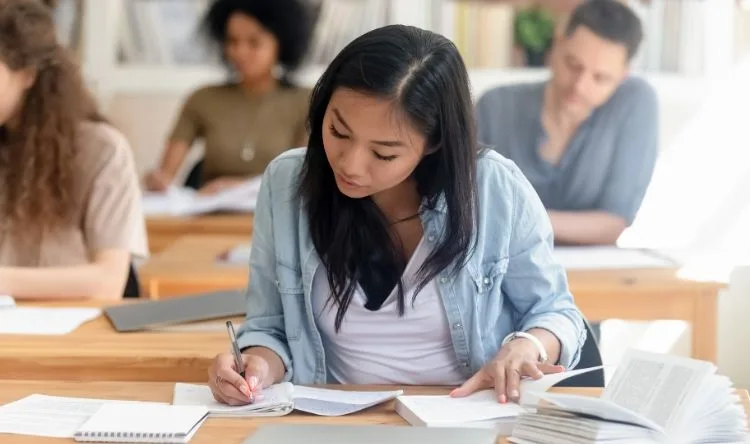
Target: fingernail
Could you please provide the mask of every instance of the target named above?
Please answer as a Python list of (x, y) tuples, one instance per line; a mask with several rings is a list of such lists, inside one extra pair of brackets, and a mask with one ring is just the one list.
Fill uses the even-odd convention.
[(499, 398), (499, 402), (505, 404), (507, 400), (506, 395), (502, 394)]
[(242, 389), (243, 394), (249, 398), (253, 397), (252, 396), (252, 393), (250, 389), (246, 386), (243, 386)]
[(258, 384), (258, 379), (256, 376), (251, 376), (249, 379), (250, 390), (255, 390)]
[(261, 393), (256, 393), (254, 396), (255, 401), (259, 401), (264, 399), (264, 395)]
[(510, 395), (511, 398), (517, 398), (519, 396), (519, 392), (516, 390), (511, 390)]

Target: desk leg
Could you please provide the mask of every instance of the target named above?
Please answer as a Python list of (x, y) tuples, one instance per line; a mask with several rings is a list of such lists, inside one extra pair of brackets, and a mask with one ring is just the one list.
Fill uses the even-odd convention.
[(718, 294), (705, 292), (695, 299), (694, 315), (692, 325), (692, 357), (698, 359), (704, 360), (716, 363), (717, 359), (717, 340)]

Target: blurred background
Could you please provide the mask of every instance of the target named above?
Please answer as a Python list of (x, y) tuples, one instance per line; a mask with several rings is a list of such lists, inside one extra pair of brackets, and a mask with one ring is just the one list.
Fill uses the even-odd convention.
[[(681, 272), (692, 279), (718, 280), (727, 283), (719, 304), (719, 366), (741, 386), (750, 386), (750, 372), (744, 364), (750, 330), (750, 222), (750, 6), (749, 0), (623, 0), (639, 13), (645, 28), (645, 39), (633, 67), (655, 87), (659, 98), (661, 127), (660, 153), (654, 178), (635, 222), (619, 240), (618, 245), (661, 249), (678, 255), (685, 264)], [(185, 97), (196, 88), (226, 79), (226, 70), (198, 33), (198, 22), (209, 1), (205, 0), (59, 0), (56, 12), (60, 37), (78, 56), (88, 82), (110, 118), (130, 138), (140, 175), (156, 166), (162, 153), (164, 142)], [(307, 0), (317, 19), (312, 45), (303, 68), (296, 75), (302, 84), (312, 86), (325, 65), (347, 42), (366, 31), (390, 23), (410, 24), (436, 31), (454, 40), (469, 66), (474, 97), (496, 85), (542, 78), (546, 75), (545, 60), (550, 43), (566, 17), (581, 0), (518, 0), (498, 1), (418, 0)], [(666, 321), (643, 323), (609, 320), (602, 325), (605, 361), (612, 364), (627, 345), (687, 354), (690, 327), (681, 322)], [(199, 158), (201, 146), (194, 146), (192, 156)]]

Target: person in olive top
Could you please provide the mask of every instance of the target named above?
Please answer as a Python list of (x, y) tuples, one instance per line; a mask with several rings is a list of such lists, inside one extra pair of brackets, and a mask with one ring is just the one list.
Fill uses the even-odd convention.
[(186, 101), (168, 139), (168, 143), (159, 168), (146, 175), (146, 188), (153, 191), (163, 191), (172, 183), (192, 144), (199, 139), (204, 140), (205, 154), (199, 169), (190, 174), (187, 185), (207, 193), (214, 193), (262, 173), (269, 162), (282, 151), (307, 144), (305, 121), (310, 91), (292, 84), (287, 77), (300, 63), (306, 51), (312, 28), (312, 21), (307, 7), (297, 0), (215, 0), (204, 17), (204, 27), (209, 37), (223, 47), (224, 58), (234, 74), (234, 79), (226, 84), (206, 86), (194, 92)]

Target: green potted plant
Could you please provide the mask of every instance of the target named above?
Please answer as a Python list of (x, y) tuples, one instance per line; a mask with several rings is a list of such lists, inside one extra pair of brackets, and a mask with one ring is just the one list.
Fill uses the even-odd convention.
[(514, 41), (525, 53), (528, 66), (532, 66), (536, 67), (545, 65), (546, 55), (553, 41), (555, 29), (555, 22), (552, 13), (539, 6), (534, 6), (520, 10), (516, 13), (514, 21)]

